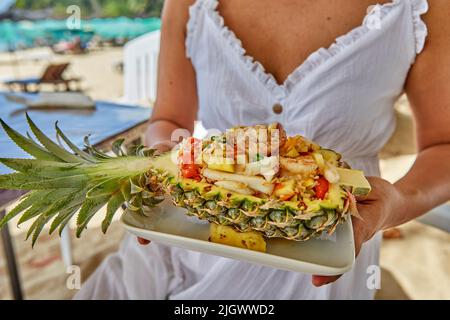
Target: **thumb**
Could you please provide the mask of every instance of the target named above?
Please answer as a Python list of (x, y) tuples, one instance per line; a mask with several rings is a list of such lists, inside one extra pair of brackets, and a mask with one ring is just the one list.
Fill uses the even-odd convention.
[(369, 195), (370, 193), (366, 195), (364, 195), (354, 196), (355, 200), (358, 202), (362, 202), (366, 201), (370, 199)]
[(373, 191), (372, 193), (375, 183), (377, 182), (377, 178), (375, 177), (367, 176), (366, 178), (369, 183), (371, 190), (364, 195), (355, 195), (355, 197), (356, 201), (361, 202), (369, 200), (373, 197)]

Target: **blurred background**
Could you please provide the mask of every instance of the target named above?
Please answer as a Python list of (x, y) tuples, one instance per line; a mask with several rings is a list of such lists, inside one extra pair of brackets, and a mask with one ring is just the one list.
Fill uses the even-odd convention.
[[(109, 101), (111, 110), (118, 108), (116, 103), (143, 109), (149, 114), (156, 95), (157, 62), (159, 46), (160, 15), (164, 0), (0, 0), (0, 109), (17, 113), (18, 104), (5, 98), (9, 94), (21, 95), (25, 92), (51, 92), (58, 91), (79, 93), (95, 101)], [(377, 299), (450, 299), (450, 212), (448, 204), (439, 208), (419, 221), (414, 221), (385, 233), (381, 254), (382, 281), (381, 288), (377, 293)], [(118, 248), (124, 232), (116, 218), (105, 237), (100, 230), (100, 213), (97, 221), (93, 221), (81, 240), (73, 236), (73, 224), (62, 242), (58, 236), (43, 235), (34, 249), (24, 240), (26, 227), (16, 228), (17, 220), (10, 223), (9, 239), (14, 250), (17, 274), (23, 299), (70, 299), (76, 291), (67, 287), (67, 264), (80, 266), (82, 281), (86, 280), (104, 258)], [(396, 105), (398, 127), (395, 133), (380, 155), (382, 176), (392, 182), (402, 177), (414, 162), (416, 151), (413, 122), (407, 99), (403, 95)], [(0, 299), (12, 299), (18, 295), (11, 288), (11, 248), (5, 244), (5, 234), (0, 249)], [(1, 204), (8, 211), (15, 203), (9, 198)], [(107, 113), (109, 104), (105, 104), (94, 113)], [(128, 135), (140, 123), (129, 124)], [(0, 143), (5, 136), (3, 130), (0, 134)]]

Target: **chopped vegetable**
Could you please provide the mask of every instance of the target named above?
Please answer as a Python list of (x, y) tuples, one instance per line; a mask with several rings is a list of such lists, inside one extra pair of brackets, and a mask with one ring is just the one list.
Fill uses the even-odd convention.
[(324, 199), (329, 187), (329, 182), (322, 176), (316, 181), (316, 185), (314, 188), (316, 195), (316, 197), (320, 199)]
[(199, 166), (194, 164), (183, 164), (182, 167), (181, 172), (182, 170), (182, 177), (185, 178), (197, 180), (201, 180)]

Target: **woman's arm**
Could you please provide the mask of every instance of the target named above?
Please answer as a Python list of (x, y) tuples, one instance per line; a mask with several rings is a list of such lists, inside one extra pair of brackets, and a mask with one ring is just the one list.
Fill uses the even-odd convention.
[[(188, 129), (192, 134), (197, 112), (197, 97), (195, 72), (190, 61), (186, 56), (185, 40), (186, 36), (186, 28), (189, 17), (189, 7), (195, 0), (166, 0), (162, 14), (161, 39), (158, 67), (158, 82), (157, 97), (145, 136), (145, 144), (162, 152), (170, 150), (176, 144), (171, 138), (173, 132), (177, 129)], [(149, 244), (150, 241), (138, 237), (138, 242), (143, 245)]]
[(406, 87), (406, 91), (413, 111), (417, 130), (419, 153), (416, 161), (407, 175), (395, 184), (397, 188), (407, 199), (404, 205), (405, 209), (400, 214), (387, 218), (386, 227), (394, 226), (413, 219), (440, 204), (450, 199), (450, 57), (448, 53), (450, 49), (450, 21), (447, 16), (450, 11), (450, 2), (443, 0), (432, 0), (430, 4), (430, 11), (425, 18), (429, 31), (426, 49), (418, 58), (409, 75)]
[(171, 135), (174, 130), (181, 128), (189, 130), (192, 134), (197, 111), (197, 98), (195, 72), (190, 60), (186, 56), (185, 40), (186, 36), (186, 27), (189, 16), (189, 7), (195, 0), (166, 0), (164, 6), (162, 16), (161, 41), (159, 59), (158, 86), (157, 97), (146, 135), (145, 143), (149, 146), (156, 146), (160, 149), (168, 149), (172, 145), (166, 145), (171, 139)]
[[(373, 177), (369, 178), (373, 190), (367, 198), (359, 199), (358, 208), (363, 219), (353, 219), (356, 253), (358, 254), (363, 243), (371, 239), (376, 232), (405, 223), (423, 214), (442, 203), (450, 199), (450, 57), (448, 53), (450, 49), (450, 21), (447, 16), (450, 11), (450, 2), (446, 0), (429, 0), (430, 10), (425, 17), (429, 33), (425, 50), (418, 57), (408, 76), (406, 90), (415, 118), (418, 141), (418, 156), (413, 166), (405, 176), (393, 185), (382, 179)], [(313, 284), (319, 286), (333, 282), (340, 277), (313, 276)]]

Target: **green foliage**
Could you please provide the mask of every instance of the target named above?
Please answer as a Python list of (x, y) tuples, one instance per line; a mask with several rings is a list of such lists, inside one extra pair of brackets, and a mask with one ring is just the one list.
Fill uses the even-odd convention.
[(27, 238), (31, 237), (33, 246), (46, 225), (51, 221), (50, 234), (58, 228), (60, 233), (72, 217), (79, 211), (77, 218), (77, 236), (79, 237), (92, 218), (103, 206), (107, 205), (107, 213), (102, 224), (102, 231), (106, 232), (115, 213), (127, 199), (134, 199), (139, 196), (133, 191), (138, 188), (143, 192), (149, 192), (140, 186), (131, 187), (133, 183), (145, 183), (145, 174), (150, 167), (152, 160), (148, 157), (154, 153), (140, 147), (132, 148), (126, 153), (122, 145), (124, 140), (119, 140), (112, 145), (118, 157), (112, 157), (94, 148), (86, 138), (85, 152), (71, 142), (55, 123), (57, 141), (63, 142), (71, 149), (73, 153), (48, 138), (35, 124), (27, 114), (28, 124), (37, 141), (30, 136), (26, 137), (13, 129), (0, 119), (0, 123), (7, 134), (17, 145), (35, 158), (29, 159), (0, 158), (0, 162), (16, 172), (0, 176), (0, 189), (31, 190), (21, 200), (19, 204), (0, 220), (0, 228), (13, 218), (20, 214), (19, 224), (32, 219), (34, 220), (27, 233)]

